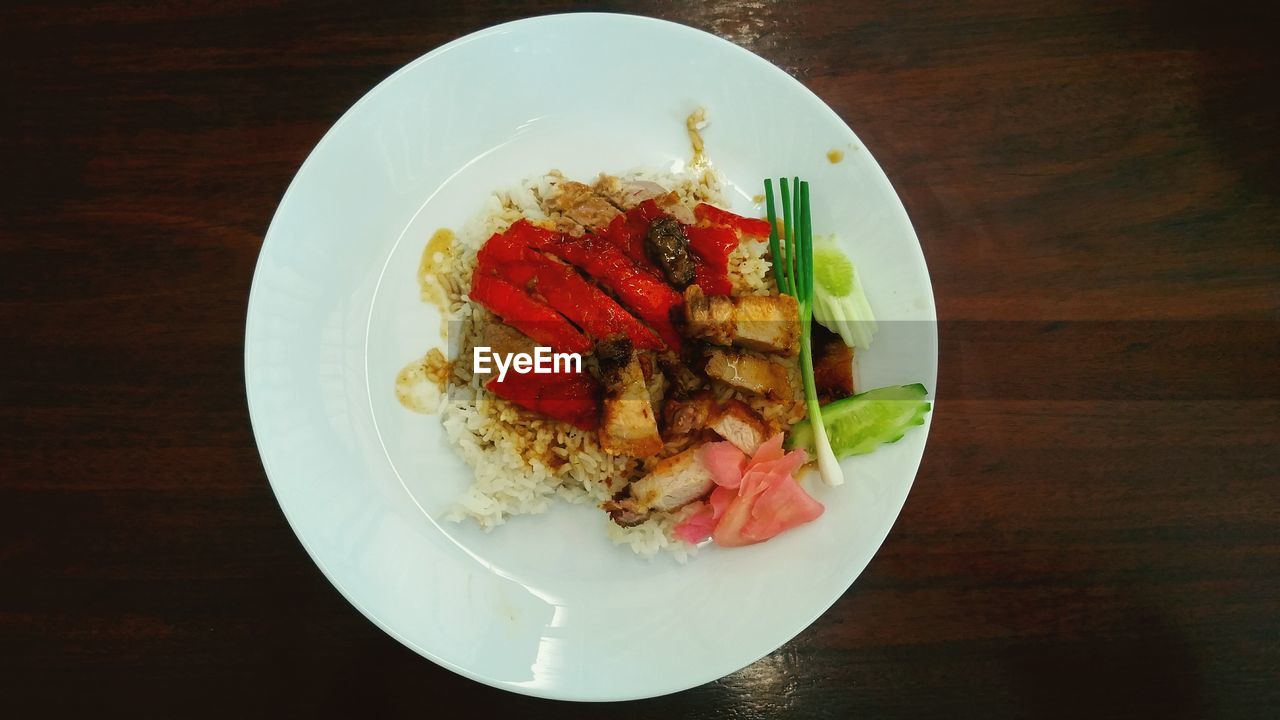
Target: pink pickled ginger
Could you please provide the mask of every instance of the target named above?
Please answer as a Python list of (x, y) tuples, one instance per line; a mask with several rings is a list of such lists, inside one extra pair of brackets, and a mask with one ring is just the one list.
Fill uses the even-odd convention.
[(729, 547), (753, 544), (767, 540), (782, 532), (815, 519), (824, 512), (824, 507), (807, 493), (793, 476), (808, 459), (803, 449), (784, 453), (782, 446), (784, 436), (780, 433), (767, 440), (750, 459), (728, 442), (707, 443), (701, 450), (699, 456), (717, 485), (705, 506), (676, 527), (676, 536), (687, 542), (699, 542), (709, 534), (717, 544)]

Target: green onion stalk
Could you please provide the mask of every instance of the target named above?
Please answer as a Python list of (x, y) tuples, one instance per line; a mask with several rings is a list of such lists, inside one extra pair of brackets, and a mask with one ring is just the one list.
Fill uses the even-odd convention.
[(835, 486), (844, 483), (843, 473), (829, 442), (815, 386), (811, 341), (811, 328), (814, 304), (813, 239), (809, 192), (809, 183), (793, 177), (790, 185), (785, 177), (780, 182), (783, 217), (783, 229), (781, 238), (779, 233), (771, 179), (764, 180), (768, 217), (771, 229), (769, 243), (773, 261), (774, 274), (779, 290), (796, 298), (800, 312), (801, 345), (800, 356), (805, 398), (810, 424), (813, 429), (815, 451), (821, 476), (828, 485)]

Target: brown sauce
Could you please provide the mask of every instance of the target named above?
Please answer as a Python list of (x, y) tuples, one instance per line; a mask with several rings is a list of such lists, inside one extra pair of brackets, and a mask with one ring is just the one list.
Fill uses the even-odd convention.
[(704, 153), (704, 143), (698, 126), (705, 124), (706, 118), (705, 108), (699, 107), (686, 118), (686, 126), (693, 152), (690, 164), (695, 167), (704, 164), (706, 160)]
[(450, 229), (440, 228), (433, 234), (423, 250), (418, 270), (418, 279), (421, 301), (435, 306), (440, 312), (442, 318), (440, 332), (442, 338), (447, 338), (447, 318), (450, 312), (450, 303), (449, 294), (440, 280), (450, 272), (454, 254), (455, 235)]
[(437, 408), (451, 372), (451, 365), (439, 349), (431, 348), (423, 358), (416, 359), (408, 364), (396, 375), (396, 396), (401, 405), (412, 411), (425, 414), (433, 413)]

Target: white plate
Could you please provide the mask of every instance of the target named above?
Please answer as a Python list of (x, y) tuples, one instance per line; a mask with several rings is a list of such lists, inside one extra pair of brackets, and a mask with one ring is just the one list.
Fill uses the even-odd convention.
[[(708, 156), (727, 175), (736, 210), (757, 213), (750, 200), (766, 176), (801, 175), (812, 182), (816, 231), (839, 233), (858, 265), (883, 328), (872, 350), (859, 359), (863, 387), (920, 381), (933, 390), (937, 361), (933, 298), (924, 258), (905, 211), (882, 171), (839, 117), (801, 84), (761, 58), (716, 37), (676, 24), (623, 15), (577, 14), (523, 20), (478, 32), (430, 52), (378, 85), (339, 120), (307, 159), (282, 200), (261, 251), (250, 300), (246, 334), (246, 385), (255, 434), (273, 490), (295, 532), (319, 567), (348, 600), (386, 632), (433, 661), (470, 678), (518, 693), (577, 700), (616, 700), (666, 694), (714, 680), (764, 656), (808, 626), (850, 586), (884, 539), (905, 500), (923, 452), (928, 424), (870, 455), (845, 461), (848, 485), (814, 490), (827, 509), (822, 518), (761, 545), (742, 549), (707, 548), (683, 567), (665, 556), (647, 562), (605, 538), (605, 516), (593, 507), (556, 504), (548, 514), (516, 518), (491, 533), (442, 520), (444, 512), (470, 476), (443, 440), (437, 418), (405, 412), (394, 399), (393, 378), (401, 366), (440, 340), (435, 312), (418, 301), (415, 274), (422, 246), (436, 227), (460, 227), (491, 191), (554, 167), (576, 177), (685, 160), (690, 152), (683, 119), (701, 104), (712, 122), (705, 132)], [(827, 161), (832, 148), (846, 153), (839, 165)]]

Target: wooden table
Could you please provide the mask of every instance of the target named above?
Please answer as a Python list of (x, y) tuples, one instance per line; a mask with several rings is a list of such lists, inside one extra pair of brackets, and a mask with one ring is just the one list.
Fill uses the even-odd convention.
[[(1280, 698), (1280, 425), (1280, 240), (1276, 16), (1217, 4), (1113, 3), (782, 3), (736, 1), (702, 4), (656, 2), (602, 6), (679, 20), (742, 44), (796, 75), (850, 122), (894, 182), (916, 226), (932, 271), (941, 325), (939, 398), (929, 446), (912, 495), (886, 544), (851, 590), (808, 630), (764, 660), (719, 681), (675, 696), (607, 708), (610, 717), (1274, 717)], [(197, 2), (116, 5), (7, 3), (0, 10), (3, 190), (0, 194), (0, 387), (3, 542), (0, 546), (0, 714), (303, 715), (347, 710), (429, 717), (439, 698), (528, 717), (598, 717), (604, 708), (537, 701), (489, 689), (432, 665), (382, 633), (345, 602), (307, 558), (276, 506), (254, 448), (241, 379), (246, 298), (260, 241), (289, 179), (330, 124), (379, 79), (438, 44), (502, 20), (572, 9), (569, 3), (316, 3)]]

